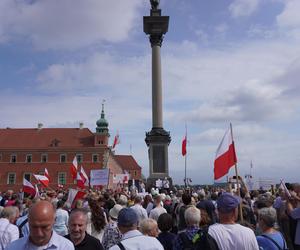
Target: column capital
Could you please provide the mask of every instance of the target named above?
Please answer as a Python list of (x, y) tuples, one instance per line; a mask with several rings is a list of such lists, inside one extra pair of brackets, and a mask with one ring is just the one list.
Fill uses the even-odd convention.
[(151, 47), (156, 46), (157, 46), (161, 47), (162, 45), (163, 39), (163, 35), (161, 34), (157, 35), (150, 35), (149, 38), (150, 44), (151, 42)]

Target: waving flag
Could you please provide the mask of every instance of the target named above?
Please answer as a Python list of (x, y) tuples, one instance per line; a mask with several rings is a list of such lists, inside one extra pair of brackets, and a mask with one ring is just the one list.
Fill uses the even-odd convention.
[(182, 156), (185, 156), (187, 152), (186, 148), (187, 142), (187, 137), (186, 134), (182, 142)]
[(27, 180), (24, 177), (23, 182), (23, 192), (28, 194), (32, 196), (35, 196), (36, 195), (36, 191), (34, 186)]
[(49, 180), (50, 183), (50, 176), (48, 171), (46, 167), (45, 170), (44, 174)]
[(70, 188), (69, 190), (67, 202), (71, 205), (72, 208), (74, 208), (74, 203), (76, 200), (84, 198), (85, 194), (85, 192), (79, 190), (73, 189)]
[(120, 143), (119, 133), (117, 132), (116, 136), (115, 136), (112, 148), (114, 149), (116, 146), (116, 145)]
[(81, 165), (80, 175), (82, 180), (84, 184), (84, 186), (89, 186), (89, 179), (85, 171), (84, 170), (84, 169)]
[(36, 180), (40, 181), (38, 182), (41, 183), (44, 187), (48, 187), (49, 183), (49, 180), (46, 176), (42, 175), (35, 175), (33, 176), (37, 179)]
[(234, 144), (232, 133), (232, 130), (231, 125), (229, 129), (228, 129), (223, 137), (221, 142), (217, 150), (215, 159), (214, 164), (214, 179), (216, 180), (222, 177), (228, 173), (229, 169), (237, 163), (237, 161)]
[(76, 154), (73, 160), (72, 164), (70, 168), (71, 175), (74, 181), (75, 178), (76, 180), (77, 174), (77, 170), (78, 166)]

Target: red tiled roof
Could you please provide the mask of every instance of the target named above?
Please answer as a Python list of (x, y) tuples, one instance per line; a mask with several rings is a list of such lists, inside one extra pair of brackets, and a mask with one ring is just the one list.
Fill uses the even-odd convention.
[(16, 129), (8, 128), (6, 129), (0, 129), (0, 148), (14, 148), (18, 149), (35, 148), (45, 148), (52, 147), (57, 141), (57, 147), (94, 147), (94, 136), (92, 132), (87, 128), (45, 128), (37, 129), (39, 128), (21, 129)]
[(117, 161), (121, 166), (123, 170), (140, 170), (141, 168), (133, 157), (132, 155), (114, 155), (114, 156)]

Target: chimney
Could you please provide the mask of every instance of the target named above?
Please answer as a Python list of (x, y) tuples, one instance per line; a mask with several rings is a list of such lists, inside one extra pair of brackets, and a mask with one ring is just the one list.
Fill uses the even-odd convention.
[(83, 129), (84, 125), (83, 121), (82, 123), (81, 121), (79, 124), (79, 129)]
[(38, 123), (38, 129), (41, 130), (43, 126), (43, 124), (42, 123)]

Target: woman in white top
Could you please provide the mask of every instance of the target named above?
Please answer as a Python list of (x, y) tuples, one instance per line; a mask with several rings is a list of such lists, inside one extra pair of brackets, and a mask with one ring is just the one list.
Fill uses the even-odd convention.
[(63, 200), (59, 200), (57, 203), (57, 208), (55, 216), (55, 222), (53, 228), (58, 235), (64, 236), (68, 234), (68, 229), (67, 224), (68, 226), (69, 215), (67, 211), (63, 209), (64, 203), (64, 201)]

